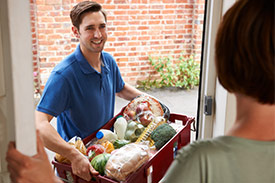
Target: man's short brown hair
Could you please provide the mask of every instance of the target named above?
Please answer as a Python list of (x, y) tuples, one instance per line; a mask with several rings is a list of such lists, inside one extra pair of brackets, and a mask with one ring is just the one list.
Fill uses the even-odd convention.
[(87, 12), (98, 12), (100, 11), (103, 15), (105, 19), (106, 23), (107, 21), (107, 16), (105, 11), (103, 10), (101, 5), (94, 1), (84, 1), (79, 3), (73, 7), (70, 13), (70, 17), (73, 25), (79, 29), (79, 25), (81, 24), (82, 20), (82, 15)]
[(239, 0), (230, 8), (224, 16), (219, 28), (216, 40), (216, 46), (215, 59), (218, 78), (224, 88), (231, 92), (243, 94), (256, 99), (258, 102), (268, 104), (274, 104), (274, 75), (275, 77), (274, 68), (274, 5), (274, 1), (270, 0)]

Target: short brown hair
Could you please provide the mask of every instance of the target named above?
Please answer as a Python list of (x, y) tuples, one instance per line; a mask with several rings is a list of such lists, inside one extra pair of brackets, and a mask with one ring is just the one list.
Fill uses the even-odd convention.
[(274, 104), (274, 75), (275, 77), (274, 68), (274, 5), (274, 1), (270, 0), (239, 0), (228, 10), (224, 16), (219, 28), (216, 40), (215, 50), (215, 59), (218, 78), (224, 88), (231, 92), (243, 94), (256, 99), (258, 102), (266, 104)]
[(73, 7), (70, 13), (70, 17), (73, 25), (79, 29), (79, 25), (80, 25), (82, 21), (82, 17), (81, 17), (84, 13), (89, 12), (98, 12), (100, 11), (103, 15), (105, 19), (106, 23), (107, 21), (107, 16), (105, 11), (103, 10), (101, 5), (94, 1), (84, 1), (79, 3)]

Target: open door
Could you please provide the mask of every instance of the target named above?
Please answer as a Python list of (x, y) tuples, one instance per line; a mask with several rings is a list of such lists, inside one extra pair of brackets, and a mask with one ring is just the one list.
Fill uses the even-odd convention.
[(34, 155), (36, 152), (36, 145), (34, 115), (33, 83), (32, 72), (32, 61), (30, 24), (29, 7), (29, 0), (1, 0), (0, 3), (0, 158), (0, 182), (3, 183), (9, 182), (8, 173), (6, 169), (7, 165), (5, 159), (8, 141), (16, 141), (16, 148), (25, 154), (30, 155)]
[(231, 125), (235, 118), (235, 99), (233, 95), (228, 93), (219, 83), (217, 79), (214, 60), (215, 42), (217, 30), (222, 16), (233, 4), (235, 0), (206, 0), (205, 23), (203, 39), (203, 48), (201, 70), (201, 78), (199, 92), (198, 110), (197, 117), (197, 132), (196, 139), (202, 139), (215, 137), (224, 134)]

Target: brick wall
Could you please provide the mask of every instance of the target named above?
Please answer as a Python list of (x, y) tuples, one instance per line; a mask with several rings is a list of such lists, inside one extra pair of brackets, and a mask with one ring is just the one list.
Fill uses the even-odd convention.
[(32, 38), (32, 42), (33, 66), (34, 85), (34, 91), (36, 94), (40, 94), (41, 93), (40, 84), (41, 81), (40, 80), (39, 70), (40, 66), (39, 67), (38, 51), (38, 47), (37, 30), (36, 32), (37, 26), (36, 7), (35, 0), (30, 0), (30, 14), (31, 24)]
[[(148, 55), (165, 55), (163, 56), (172, 55), (177, 56), (183, 51), (187, 57), (191, 54), (196, 54), (196, 60), (199, 61), (200, 57), (204, 10), (204, 0), (97, 0), (108, 13), (108, 40), (105, 46), (105, 51), (111, 53), (115, 58), (125, 81), (133, 85), (136, 84), (137, 80), (146, 78), (152, 71), (148, 59)], [(34, 67), (35, 72), (39, 67), (41, 83), (42, 90), (46, 82), (53, 67), (74, 50), (79, 41), (71, 33), (71, 24), (69, 16), (70, 9), (80, 0), (30, 0), (31, 7), (33, 39)]]

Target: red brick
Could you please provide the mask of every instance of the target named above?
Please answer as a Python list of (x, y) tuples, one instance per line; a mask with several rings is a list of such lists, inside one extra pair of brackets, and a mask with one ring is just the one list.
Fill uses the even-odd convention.
[(58, 33), (64, 34), (67, 33), (71, 33), (71, 30), (69, 29), (56, 29), (55, 32)]
[(48, 25), (47, 23), (47, 28), (53, 28), (54, 29), (63, 27), (62, 26), (62, 25), (58, 23), (49, 23)]
[(122, 62), (128, 62), (128, 58), (117, 58), (117, 61)]
[(120, 41), (129, 41), (131, 39), (128, 37), (118, 37), (117, 40)]
[(128, 24), (131, 25), (140, 25), (140, 21), (138, 20), (134, 21), (129, 21)]
[(140, 10), (130, 10), (126, 12), (128, 13), (126, 14), (131, 15), (136, 15), (140, 13)]
[(126, 74), (127, 77), (134, 76), (138, 76), (138, 72), (131, 72)]
[(125, 51), (124, 53), (114, 53), (113, 56), (115, 57), (119, 57), (126, 56), (126, 55)]
[(127, 25), (126, 22), (127, 21), (114, 21), (113, 24), (115, 26), (123, 25)]
[(41, 45), (54, 45), (54, 41), (38, 41), (38, 44)]
[(127, 2), (127, 0), (114, 0), (114, 4), (126, 4)]
[(139, 66), (139, 63), (137, 62), (130, 62), (127, 64), (131, 67), (134, 67)]
[(140, 42), (128, 42), (128, 44), (127, 42), (128, 46), (139, 46), (140, 44)]
[(61, 5), (62, 4), (62, 0), (45, 0), (45, 4), (48, 5)]
[(162, 12), (159, 10), (149, 10), (149, 14), (160, 14)]
[(35, 0), (36, 5), (45, 5), (45, 0)]
[(114, 15), (125, 15), (126, 13), (126, 11), (120, 10), (116, 10), (118, 11), (113, 11)]
[(126, 4), (124, 5), (119, 5), (118, 4), (117, 9), (129, 9), (130, 7), (130, 6)]
[(157, 3), (161, 3), (163, 1), (161, 0), (149, 0), (149, 3), (152, 4)]
[(43, 22), (53, 22), (55, 20), (51, 17), (43, 17), (38, 21)]
[(109, 9), (114, 10), (116, 6), (115, 5), (105, 4), (103, 6), (104, 9)]
[(119, 36), (124, 36), (128, 33), (124, 32), (114, 32), (114, 36), (118, 37)]
[(57, 63), (63, 60), (63, 57), (51, 57), (50, 59), (49, 57), (49, 62), (56, 62)]
[(104, 50), (107, 52), (114, 52), (115, 50), (115, 48), (105, 48)]
[(137, 52), (130, 52), (129, 51), (128, 56), (137, 56)]
[(174, 3), (176, 1), (174, 0), (163, 0), (163, 3)]
[(37, 5), (37, 12), (44, 11), (48, 12), (54, 10), (54, 7), (49, 5)]
[(54, 18), (55, 22), (69, 22), (70, 20), (70, 18), (68, 17), (56, 17)]
[(148, 30), (149, 28), (149, 26), (140, 26), (139, 25), (138, 30)]

